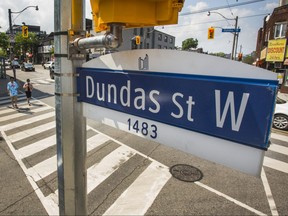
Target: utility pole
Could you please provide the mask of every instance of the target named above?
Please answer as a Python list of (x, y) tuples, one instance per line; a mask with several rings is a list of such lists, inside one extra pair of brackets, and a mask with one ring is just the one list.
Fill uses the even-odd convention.
[[(232, 54), (231, 52), (232, 58), (230, 59), (234, 60), (236, 58), (236, 54), (235, 50), (237, 50), (237, 46), (236, 44), (235, 46), (236, 40), (236, 36), (238, 39), (237, 33), (238, 35), (237, 31), (238, 25), (238, 16), (236, 16), (235, 21), (235, 28), (233, 40)], [(237, 42), (238, 44), (238, 40), (237, 38)], [(236, 48), (234, 47), (236, 46)]]
[[(13, 43), (11, 41), (13, 37), (14, 39), (14, 34), (12, 24), (12, 13), (15, 13), (20, 14), (24, 11), (29, 8), (34, 7), (36, 10), (37, 11), (39, 10), (38, 6), (29, 6), (25, 7), (23, 10), (16, 12), (12, 12), (11, 9), (8, 9), (9, 26), (10, 36), (10, 60), (12, 61), (14, 60), (14, 56)], [(16, 74), (15, 65), (12, 64), (13, 74), (15, 81), (16, 79)]]
[(10, 49), (9, 47), (10, 53), (10, 60), (12, 65), (10, 66), (12, 66), (13, 74), (14, 79), (16, 80), (16, 74), (15, 65), (11, 62), (14, 61), (14, 53), (13, 46), (11, 40), (12, 42), (12, 37), (14, 36), (13, 31), (12, 24), (11, 9), (8, 9), (9, 26), (10, 36)]
[(76, 67), (80, 67), (85, 59), (77, 59), (70, 55), (70, 37), (75, 34), (75, 36), (84, 29), (84, 0), (54, 0), (54, 23), (55, 29), (54, 33), (55, 53), (55, 96), (56, 118), (57, 155), (58, 177), (59, 201), (59, 211), (60, 215), (87, 215), (87, 182), (86, 159), (86, 120), (83, 116), (82, 104), (77, 102), (76, 75)]

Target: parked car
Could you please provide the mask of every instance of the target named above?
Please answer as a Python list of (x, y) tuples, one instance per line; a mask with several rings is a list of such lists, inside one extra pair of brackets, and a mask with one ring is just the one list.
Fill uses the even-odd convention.
[(44, 64), (44, 69), (50, 69), (52, 65), (53, 61), (49, 61)]
[(24, 62), (21, 66), (21, 70), (24, 71), (35, 71), (35, 68), (33, 64), (32, 63), (28, 63)]
[(13, 60), (11, 63), (11, 69), (14, 65), (15, 68), (20, 68), (21, 67), (19, 62), (17, 60)]
[(11, 69), (11, 62), (9, 60), (5, 60), (5, 68), (7, 69)]
[(53, 79), (54, 79), (54, 74), (55, 70), (54, 72), (55, 64), (53, 61), (51, 68), (50, 69), (50, 78)]
[(288, 102), (277, 97), (273, 121), (273, 127), (277, 129), (284, 130), (288, 130)]

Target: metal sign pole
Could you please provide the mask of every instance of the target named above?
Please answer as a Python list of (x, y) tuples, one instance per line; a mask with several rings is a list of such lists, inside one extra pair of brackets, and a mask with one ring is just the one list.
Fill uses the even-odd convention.
[[(54, 0), (54, 13), (55, 17), (54, 21), (55, 31), (54, 41), (55, 45), (55, 97), (56, 119), (57, 153), (58, 179), (59, 199), (59, 211), (60, 215), (87, 215), (87, 192), (86, 159), (86, 118), (83, 117), (82, 104), (77, 102), (76, 81), (76, 67), (81, 66), (84, 60), (74, 60), (68, 56), (69, 50), (68, 30), (78, 31), (83, 30), (84, 26), (83, 17), (84, 0)], [(77, 5), (77, 12), (73, 11), (74, 5)], [(76, 14), (76, 19), (71, 19)]]

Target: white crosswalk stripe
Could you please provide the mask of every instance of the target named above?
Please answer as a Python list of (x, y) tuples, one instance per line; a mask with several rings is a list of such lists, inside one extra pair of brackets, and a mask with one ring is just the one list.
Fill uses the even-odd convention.
[(42, 85), (50, 85), (55, 83), (55, 80), (48, 78), (49, 79), (44, 78), (43, 79), (39, 79), (31, 80), (31, 82), (33, 86)]
[(19, 132), (15, 134), (9, 136), (10, 139), (12, 143), (15, 142), (19, 141), (32, 136), (35, 135), (40, 134), (38, 133), (44, 132), (50, 129), (55, 128), (56, 124), (54, 120), (53, 122), (50, 122), (37, 127), (22, 131)]
[[(10, 97), (8, 96), (6, 97), (2, 97), (0, 101), (0, 105), (2, 105), (6, 104), (10, 105), (11, 101)], [(17, 98), (18, 102), (24, 100), (26, 100), (26, 95), (24, 94), (19, 94)]]
[(88, 193), (89, 193), (116, 170), (115, 166), (116, 167), (119, 167), (120, 164), (126, 161), (136, 153), (137, 152), (133, 152), (129, 149), (127, 147), (121, 146), (108, 155), (98, 164), (96, 164), (89, 168), (87, 172), (87, 189)]
[(29, 111), (29, 115), (31, 115), (31, 114), (47, 110), (51, 109), (51, 107), (43, 106), (45, 107), (38, 107), (35, 109), (27, 111), (27, 112), (18, 112), (19, 111), (15, 112), (16, 111), (12, 112), (11, 111), (11, 115), (7, 115), (7, 116), (0, 117), (0, 122), (6, 121), (8, 120), (12, 120), (16, 118), (18, 118), (22, 116), (26, 116)]
[(277, 160), (267, 157), (264, 158), (264, 163), (263, 165), (270, 168), (286, 173), (288, 173), (288, 163), (282, 162), (278, 160)]
[(28, 125), (35, 122), (47, 119), (48, 118), (55, 116), (55, 112), (53, 111), (51, 112), (49, 112), (39, 116), (35, 116), (28, 119), (30, 120), (22, 120), (8, 124), (7, 124), (4, 126), (2, 126), (2, 130), (7, 130), (5, 131), (16, 128), (20, 126), (23, 126)]
[[(133, 183), (126, 191), (124, 191), (120, 197), (114, 203), (103, 215), (144, 215), (147, 210), (151, 205), (163, 187), (170, 178), (171, 176), (168, 169), (163, 167), (158, 163), (152, 162), (149, 166)], [(145, 202), (142, 201), (145, 200)]]
[[(288, 163), (271, 158), (269, 156), (265, 156), (264, 159), (263, 165), (264, 167), (268, 167), (281, 172), (288, 173)], [(280, 154), (287, 156), (288, 156), (288, 147), (276, 144), (272, 142), (268, 150)], [(280, 140), (281, 141), (288, 142), (288, 136), (283, 135), (275, 133), (272, 133), (271, 136), (272, 139)]]
[(26, 158), (30, 156), (48, 148), (54, 145), (56, 145), (56, 135), (52, 135), (52, 136), (46, 138), (38, 141), (32, 144), (26, 146), (19, 149), (18, 150), (19, 154), (21, 157), (21, 159)]

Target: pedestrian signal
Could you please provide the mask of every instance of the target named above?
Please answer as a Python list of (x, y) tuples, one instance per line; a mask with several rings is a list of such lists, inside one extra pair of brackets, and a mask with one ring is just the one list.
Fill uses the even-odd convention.
[(214, 33), (215, 29), (213, 27), (209, 27), (211, 28), (208, 28), (208, 39), (214, 39)]
[(136, 45), (140, 45), (141, 40), (140, 36), (135, 36), (135, 39)]
[(22, 26), (22, 37), (24, 38), (28, 38), (28, 26)]

